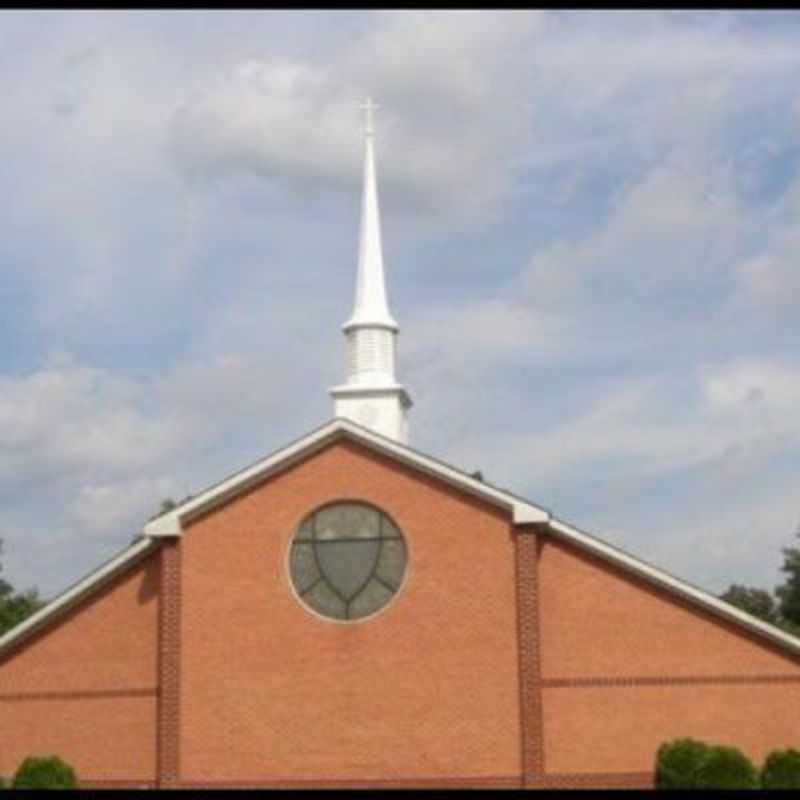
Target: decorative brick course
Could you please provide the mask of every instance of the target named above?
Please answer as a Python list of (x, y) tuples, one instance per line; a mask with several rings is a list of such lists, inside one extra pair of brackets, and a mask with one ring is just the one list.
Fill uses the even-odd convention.
[(536, 788), (571, 789), (634, 789), (641, 788), (646, 789), (654, 787), (654, 775), (650, 772), (630, 772), (628, 773), (562, 773), (546, 775), (542, 781), (536, 784)]
[(176, 788), (195, 789), (207, 788), (212, 789), (224, 788), (251, 789), (359, 789), (382, 788), (392, 789), (407, 788), (520, 788), (520, 776), (482, 776), (476, 777), (405, 778), (366, 780), (341, 780), (331, 779), (309, 780), (286, 778), (266, 778), (256, 781), (181, 781)]
[(559, 679), (555, 678), (541, 679), (542, 688), (622, 687), (639, 686), (673, 686), (696, 685), (720, 685), (792, 683), (800, 683), (800, 674), (786, 674), (782, 675), (711, 675), (683, 676), (628, 676), (571, 678)]
[(135, 697), (151, 697), (157, 695), (158, 691), (156, 687), (138, 689), (70, 691), (64, 692), (55, 691), (8, 693), (0, 693), (0, 702), (38, 701), (57, 700), (84, 700)]
[[(264, 778), (258, 781), (178, 781), (172, 788), (191, 790), (213, 789), (380, 789), (495, 788), (503, 789), (524, 788), (519, 776), (483, 776), (479, 777), (460, 777), (385, 779), (369, 781), (319, 780), (314, 781), (285, 778)], [(578, 789), (653, 788), (655, 776), (647, 772), (626, 773), (587, 773), (555, 774), (539, 776), (527, 784), (526, 788)], [(154, 788), (158, 785), (130, 779), (88, 779), (79, 781), (81, 788), (118, 789), (126, 788), (135, 789)]]
[(144, 781), (133, 779), (94, 779), (90, 778), (84, 779), (79, 778), (78, 785), (80, 790), (87, 789), (154, 789), (159, 785), (155, 782)]

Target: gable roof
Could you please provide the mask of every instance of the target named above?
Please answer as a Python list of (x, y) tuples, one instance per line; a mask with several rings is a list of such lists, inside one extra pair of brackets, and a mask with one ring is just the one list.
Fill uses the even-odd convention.
[(190, 498), (171, 510), (147, 522), (137, 540), (128, 548), (72, 586), (40, 610), (0, 638), (0, 658), (12, 646), (98, 589), (116, 575), (157, 547), (162, 538), (181, 536), (186, 522), (231, 499), (266, 479), (340, 439), (350, 439), (368, 448), (442, 480), (457, 488), (506, 510), (515, 525), (531, 525), (536, 533), (560, 539), (709, 612), (771, 642), (793, 656), (800, 656), (800, 639), (743, 611), (697, 587), (635, 557), (595, 536), (553, 517), (550, 512), (506, 490), (495, 487), (441, 461), (344, 419), (337, 418)]
[(510, 512), (515, 524), (546, 523), (550, 518), (549, 512), (506, 491), (498, 489), (447, 464), (343, 418), (336, 418), (312, 432), (203, 491), (172, 510), (148, 522), (143, 529), (143, 535), (154, 537), (183, 535), (183, 523), (225, 502), (275, 473), (284, 469), (339, 439), (350, 439), (442, 480), (468, 493), (483, 499)]

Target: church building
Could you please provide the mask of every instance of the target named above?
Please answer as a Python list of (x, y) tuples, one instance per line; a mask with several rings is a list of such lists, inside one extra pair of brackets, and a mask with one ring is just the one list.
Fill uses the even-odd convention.
[(27, 755), (57, 754), (74, 766), (83, 787), (652, 787), (656, 749), (663, 741), (686, 736), (738, 747), (759, 763), (772, 748), (800, 747), (800, 640), (561, 520), (551, 511), (414, 448), (409, 426), (410, 394), (397, 378), (398, 325), (390, 312), (385, 284), (371, 114), (368, 103), (359, 251), (354, 310), (343, 327), (347, 350), (346, 380), (332, 389), (333, 419), (149, 521), (131, 545), (0, 639), (0, 775), (10, 776)]

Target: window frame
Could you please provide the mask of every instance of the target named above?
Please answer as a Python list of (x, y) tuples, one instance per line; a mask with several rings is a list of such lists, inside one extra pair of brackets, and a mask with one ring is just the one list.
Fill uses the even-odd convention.
[[(324, 622), (350, 625), (368, 621), (383, 613), (392, 606), (397, 598), (404, 590), (409, 578), (411, 558), (411, 550), (408, 538), (392, 513), (373, 502), (360, 497), (346, 496), (326, 501), (305, 512), (296, 522), (288, 539), (286, 550), (285, 566), (286, 578), (292, 593), (300, 606), (307, 612)], [(292, 554), (301, 527), (321, 511), (338, 505), (355, 505), (369, 508), (386, 518), (398, 533), (398, 537), (384, 537), (390, 541), (398, 539), (403, 543), (405, 560), (402, 576), (396, 588), (385, 603), (370, 613), (354, 618), (329, 616), (315, 608), (306, 601), (296, 585), (292, 571)], [(345, 600), (335, 587), (331, 586), (329, 578), (321, 571), (321, 577), (329, 588), (346, 603), (346, 614), (351, 604), (375, 576), (380, 560), (379, 552), (369, 578), (364, 585), (349, 601)], [(381, 536), (376, 539), (364, 538), (364, 541), (380, 541), (385, 538)], [(313, 536), (307, 541), (314, 545), (317, 540)], [(310, 586), (302, 592), (307, 592)], [(385, 585), (385, 581), (378, 580)]]

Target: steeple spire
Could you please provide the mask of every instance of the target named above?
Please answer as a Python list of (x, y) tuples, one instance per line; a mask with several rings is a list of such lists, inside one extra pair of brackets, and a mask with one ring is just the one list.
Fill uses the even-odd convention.
[(385, 283), (374, 151), (374, 128), (373, 111), (379, 107), (368, 98), (362, 107), (365, 113), (364, 133), (365, 137), (365, 147), (358, 266), (354, 309), (350, 319), (344, 326), (345, 331), (355, 325), (376, 324), (397, 330), (398, 326), (388, 310)]
[(374, 128), (373, 111), (378, 107), (369, 98), (361, 107), (365, 112), (364, 136), (365, 142), (363, 188), (355, 301), (352, 315), (343, 327), (348, 345), (348, 371), (346, 383), (329, 390), (334, 399), (335, 416), (350, 419), (383, 435), (405, 443), (407, 439), (407, 412), (412, 403), (405, 388), (395, 380), (396, 342), (399, 327), (389, 311), (386, 295), (374, 150)]

